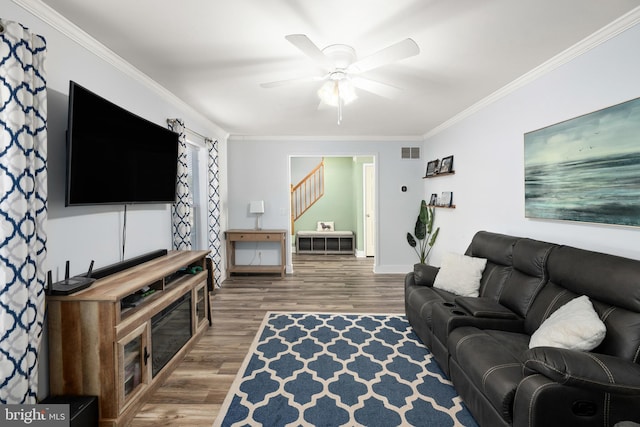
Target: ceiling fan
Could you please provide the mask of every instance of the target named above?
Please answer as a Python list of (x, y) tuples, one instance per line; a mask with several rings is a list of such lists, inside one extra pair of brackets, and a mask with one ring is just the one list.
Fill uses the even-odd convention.
[(380, 82), (363, 77), (363, 73), (388, 64), (419, 54), (420, 50), (415, 41), (409, 38), (389, 46), (373, 54), (362, 59), (358, 59), (354, 48), (344, 44), (336, 44), (320, 49), (305, 34), (292, 34), (284, 37), (319, 66), (323, 71), (322, 75), (263, 83), (259, 86), (266, 88), (270, 88), (303, 82), (320, 81), (324, 82), (318, 91), (321, 103), (338, 107), (338, 125), (342, 121), (342, 107), (357, 98), (354, 87), (387, 98), (391, 97), (400, 89), (389, 84)]

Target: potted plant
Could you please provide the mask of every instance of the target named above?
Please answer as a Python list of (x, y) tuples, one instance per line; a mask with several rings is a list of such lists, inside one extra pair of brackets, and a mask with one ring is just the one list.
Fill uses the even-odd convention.
[(414, 234), (407, 232), (407, 240), (410, 246), (413, 247), (416, 253), (419, 257), (419, 263), (414, 265), (414, 274), (422, 274), (431, 250), (436, 241), (439, 231), (439, 227), (433, 230), (434, 216), (434, 208), (428, 206), (425, 200), (421, 200), (420, 209), (415, 225)]

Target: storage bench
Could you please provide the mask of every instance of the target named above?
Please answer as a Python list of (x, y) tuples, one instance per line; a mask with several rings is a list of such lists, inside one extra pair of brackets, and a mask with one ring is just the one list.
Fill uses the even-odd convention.
[(298, 254), (309, 254), (313, 253), (322, 254), (354, 254), (355, 248), (354, 233), (351, 231), (299, 231), (296, 235), (296, 249)]

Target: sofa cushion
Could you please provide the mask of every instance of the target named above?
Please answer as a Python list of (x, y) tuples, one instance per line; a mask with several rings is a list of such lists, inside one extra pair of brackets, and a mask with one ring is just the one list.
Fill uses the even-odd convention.
[(592, 301), (596, 300), (610, 305), (619, 307), (636, 312), (640, 312), (640, 286), (638, 286), (638, 277), (640, 277), (640, 263), (636, 260), (564, 246), (554, 249), (548, 260), (549, 280), (563, 288), (579, 295), (588, 295)]
[(595, 311), (592, 304), (587, 296), (580, 296), (565, 304), (549, 316), (533, 334), (529, 344), (529, 348), (540, 347), (554, 347), (585, 351), (589, 351), (597, 347), (603, 340), (606, 334), (606, 327)]
[(510, 276), (512, 269), (512, 265), (513, 249), (519, 238), (517, 237), (483, 231), (479, 231), (474, 236), (464, 255), (487, 259), (487, 263), (481, 279), (479, 294), (497, 301), (501, 294), (506, 280)]
[(525, 317), (530, 308), (532, 303), (536, 296), (546, 283), (548, 279), (546, 268), (548, 256), (557, 245), (530, 239), (521, 239), (514, 245), (513, 252), (513, 271), (504, 284), (504, 288), (500, 296), (499, 302), (521, 316)]
[[(625, 359), (640, 363), (640, 313), (600, 301), (592, 296), (588, 295), (597, 313), (606, 326), (607, 332), (603, 341), (594, 351), (604, 354), (621, 357)], [(561, 306), (580, 295), (574, 293), (557, 285), (550, 280), (543, 288), (535, 299), (525, 319), (525, 331), (532, 335), (547, 317)], [(608, 284), (602, 287), (608, 288), (610, 293), (615, 294), (624, 291), (616, 286), (617, 282), (611, 279), (616, 276), (612, 274), (609, 279), (601, 282)], [(554, 249), (549, 259), (549, 266), (556, 251)], [(550, 269), (550, 278), (555, 275)]]
[(463, 369), (468, 379), (480, 391), (508, 423), (512, 421), (512, 408), (515, 392), (519, 383), (524, 376), (522, 367), (524, 361), (523, 356), (528, 347), (529, 336), (524, 334), (493, 330), (483, 330), (473, 327), (462, 327), (454, 329), (450, 334), (447, 345), (452, 359)]
[(487, 260), (485, 259), (450, 253), (446, 253), (443, 258), (440, 269), (434, 281), (434, 287), (440, 289), (462, 296), (477, 297), (479, 294), (480, 280), (485, 267)]
[(485, 258), (496, 264), (507, 265), (512, 265), (512, 261), (513, 247), (520, 238), (501, 234), (484, 231), (479, 231), (474, 236), (471, 243), (467, 249), (465, 255), (476, 257)]

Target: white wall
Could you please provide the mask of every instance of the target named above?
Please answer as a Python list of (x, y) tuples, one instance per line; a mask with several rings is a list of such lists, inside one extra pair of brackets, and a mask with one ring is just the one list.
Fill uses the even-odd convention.
[[(46, 63), (48, 94), (48, 187), (49, 205), (47, 269), (53, 269), (54, 281), (64, 274), (64, 260), (71, 260), (71, 274), (78, 274), (86, 271), (91, 259), (95, 260), (95, 269), (119, 261), (122, 243), (123, 206), (83, 207), (64, 207), (65, 166), (65, 138), (69, 80), (74, 80), (90, 90), (131, 111), (158, 124), (166, 126), (166, 118), (182, 117), (188, 127), (202, 134), (217, 138), (221, 143), (221, 158), (222, 182), (226, 182), (224, 175), (226, 148), (225, 136), (220, 134), (220, 129), (189, 108), (167, 92), (126, 64), (109, 62), (62, 33), (60, 29), (67, 30), (69, 24), (54, 15), (44, 15), (37, 11), (38, 17), (10, 1), (3, 1), (2, 19), (17, 21), (28, 27), (33, 32), (44, 36), (47, 41), (47, 56)], [(129, 258), (158, 249), (171, 249), (170, 212), (169, 205), (138, 205), (128, 208), (125, 258)], [(43, 15), (49, 23), (54, 22), (55, 27), (45, 22)]]
[(427, 139), (425, 143), (425, 157), (434, 159), (453, 154), (455, 175), (424, 180), (424, 193), (429, 194), (452, 190), (456, 210), (438, 209), (436, 223), (443, 228), (432, 256), (432, 262), (438, 266), (443, 253), (447, 251), (463, 252), (477, 230), (486, 230), (534, 238), (633, 258), (640, 259), (640, 228), (558, 221), (528, 219), (524, 218), (524, 133), (635, 98), (640, 96), (640, 57), (637, 53), (640, 45), (640, 24), (630, 29), (514, 92), (447, 129)]
[[(262, 219), (262, 228), (289, 229), (290, 217), (290, 156), (349, 156), (360, 155), (375, 156), (377, 199), (377, 251), (374, 270), (381, 273), (388, 272), (404, 273), (410, 270), (417, 257), (406, 241), (406, 233), (413, 230), (419, 207), (419, 203), (423, 196), (422, 177), (424, 173), (424, 161), (401, 159), (401, 147), (421, 145), (421, 141), (373, 140), (318, 140), (283, 138), (253, 140), (231, 138), (228, 143), (229, 199), (228, 210), (229, 228), (253, 228), (256, 220), (248, 212), (249, 200), (265, 200), (265, 212)], [(251, 244), (238, 250), (238, 264), (244, 264), (255, 260), (255, 248)], [(265, 264), (274, 262), (278, 254), (262, 254), (262, 260)], [(287, 270), (291, 272), (291, 257), (289, 252)], [(408, 192), (400, 192), (403, 185), (408, 187)]]
[(302, 181), (312, 170), (318, 166), (323, 159), (322, 157), (317, 157), (296, 157), (291, 160), (291, 185), (296, 185)]

